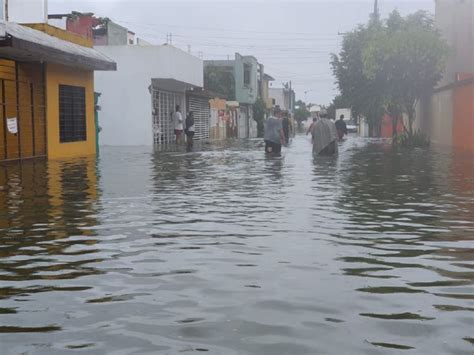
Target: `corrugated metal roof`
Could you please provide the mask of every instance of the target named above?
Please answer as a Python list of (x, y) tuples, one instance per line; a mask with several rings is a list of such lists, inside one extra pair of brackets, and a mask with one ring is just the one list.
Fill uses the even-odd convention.
[(0, 37), (4, 37), (0, 41), (5, 42), (0, 49), (0, 54), (9, 55), (18, 60), (40, 61), (57, 63), (92, 70), (116, 70), (116, 63), (106, 56), (95, 49), (82, 46), (52, 36), (37, 30), (11, 22), (0, 22)]

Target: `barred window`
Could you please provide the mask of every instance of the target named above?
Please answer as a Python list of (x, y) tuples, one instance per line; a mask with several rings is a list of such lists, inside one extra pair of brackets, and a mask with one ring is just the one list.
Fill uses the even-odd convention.
[(66, 85), (59, 85), (59, 110), (60, 132), (60, 143), (83, 141), (87, 140), (86, 131), (86, 115), (85, 92), (85, 88), (83, 87), (70, 86)]

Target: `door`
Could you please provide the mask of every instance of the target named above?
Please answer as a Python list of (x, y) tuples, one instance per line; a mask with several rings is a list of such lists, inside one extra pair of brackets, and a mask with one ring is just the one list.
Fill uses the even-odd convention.
[(182, 106), (184, 95), (180, 93), (171, 92), (153, 89), (152, 93), (153, 109), (153, 126), (154, 144), (169, 144), (175, 142), (174, 125), (173, 115), (176, 105)]
[(24, 159), (46, 156), (46, 135), (44, 82), (43, 77), (43, 66), (39, 64), (20, 63), (7, 60), (0, 60), (0, 115), (1, 119), (0, 128), (0, 161)]
[(210, 136), (210, 112), (209, 99), (204, 97), (200, 97), (189, 95), (187, 98), (187, 112), (192, 111), (194, 115), (195, 127), (195, 134), (194, 139), (197, 140), (208, 139)]
[(242, 107), (241, 107), (239, 111), (238, 122), (238, 138), (242, 139), (243, 138), (248, 138), (247, 127), (248, 122), (248, 118), (246, 110), (246, 108)]

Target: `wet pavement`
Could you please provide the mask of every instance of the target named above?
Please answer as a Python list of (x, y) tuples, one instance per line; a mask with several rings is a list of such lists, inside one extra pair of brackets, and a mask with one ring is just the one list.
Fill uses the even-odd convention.
[(443, 153), (434, 149), (396, 152), (384, 141), (351, 138), (341, 145), (339, 158), (312, 158), (310, 145), (305, 137), (297, 137), (280, 158), (266, 158), (258, 141), (196, 147), (196, 153), (166, 151), (154, 152), (146, 148), (103, 148), (99, 160), (34, 161), (0, 167), (0, 354), (59, 354), (72, 353), (103, 354), (177, 354), (182, 353), (243, 354), (474, 354), (474, 157)]

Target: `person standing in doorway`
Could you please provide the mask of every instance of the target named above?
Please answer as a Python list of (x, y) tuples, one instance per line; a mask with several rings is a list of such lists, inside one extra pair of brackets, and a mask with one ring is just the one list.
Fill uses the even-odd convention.
[(348, 134), (347, 126), (344, 120), (345, 116), (341, 114), (340, 118), (335, 124), (336, 127), (339, 140), (342, 141), (344, 137), (344, 136)]
[(279, 108), (274, 109), (274, 115), (271, 116), (266, 120), (265, 125), (264, 139), (265, 143), (265, 152), (268, 154), (275, 154), (277, 155), (281, 153), (281, 148), (285, 141), (285, 136), (283, 131), (283, 127), (281, 117), (281, 112)]
[(194, 115), (193, 111), (190, 111), (186, 119), (185, 123), (186, 127), (185, 130), (187, 138), (187, 147), (190, 151), (193, 147), (193, 141), (195, 133), (195, 128)]
[(183, 134), (183, 126), (184, 122), (183, 121), (183, 117), (180, 111), (180, 106), (176, 104), (176, 109), (174, 114), (173, 115), (174, 126), (176, 139), (176, 144), (181, 144), (181, 142)]

